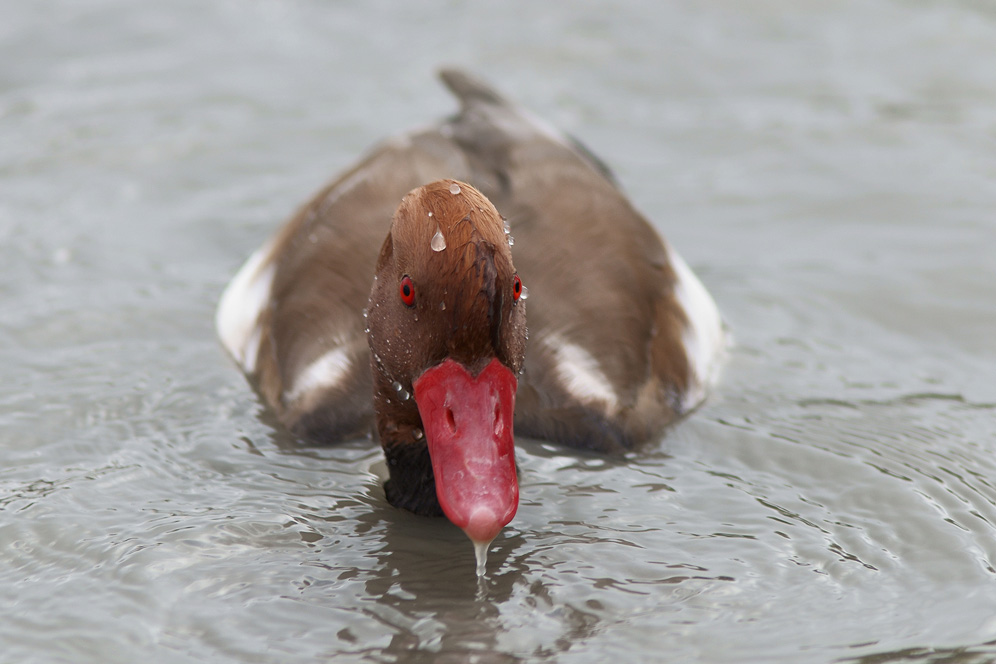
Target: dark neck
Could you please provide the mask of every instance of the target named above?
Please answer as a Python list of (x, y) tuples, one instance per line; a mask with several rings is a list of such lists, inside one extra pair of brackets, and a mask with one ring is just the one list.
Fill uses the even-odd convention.
[(388, 501), (393, 505), (421, 515), (440, 517), (443, 513), (437, 499), (433, 472), (427, 446), (424, 442), (391, 443), (390, 441), (382, 441), (390, 477), (384, 486)]

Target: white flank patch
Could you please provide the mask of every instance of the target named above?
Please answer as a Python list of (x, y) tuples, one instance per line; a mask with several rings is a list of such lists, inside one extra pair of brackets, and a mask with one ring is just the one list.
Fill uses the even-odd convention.
[(683, 343), (692, 373), (693, 382), (682, 399), (682, 405), (685, 410), (693, 409), (705, 398), (706, 390), (714, 379), (725, 347), (725, 338), (721, 317), (711, 296), (683, 259), (668, 245), (669, 260), (676, 276), (674, 293), (688, 320), (688, 324), (683, 334)]
[(558, 334), (552, 334), (545, 338), (543, 343), (549, 348), (553, 355), (555, 365), (554, 372), (564, 389), (582, 402), (600, 402), (604, 404), (608, 415), (614, 414), (618, 406), (618, 398), (595, 358), (585, 349), (575, 344), (568, 342)]
[(258, 319), (269, 301), (276, 266), (270, 261), (274, 240), (270, 240), (250, 257), (228, 285), (221, 297), (215, 319), (216, 330), (224, 346), (246, 373), (254, 373), (262, 332)]
[(324, 354), (310, 364), (293, 379), (293, 386), (284, 396), (285, 403), (290, 404), (309, 393), (334, 386), (341, 382), (348, 374), (351, 366), (351, 362), (345, 347), (340, 346)]

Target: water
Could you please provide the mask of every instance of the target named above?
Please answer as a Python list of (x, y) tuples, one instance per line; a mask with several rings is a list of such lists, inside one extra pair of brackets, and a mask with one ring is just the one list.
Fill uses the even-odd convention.
[[(996, 261), (996, 12), (982, 2), (615, 3), (610, 14), (599, 4), (425, 5), (251, 1), (145, 3), (42, 1), (7, 5), (0, 26), (0, 491), (0, 662), (402, 662), (431, 660), (481, 662), (981, 662), (996, 661)], [(579, 136), (612, 165), (636, 204), (653, 218), (713, 292), (737, 339), (716, 395), (661, 442), (621, 460), (581, 455), (520, 440), (521, 503), (517, 516), (490, 547), (487, 578), (477, 583), (474, 551), (458, 528), (391, 509), (382, 497), (382, 456), (366, 441), (330, 448), (303, 447), (278, 429), (214, 338), (212, 319), (219, 292), (243, 260), (325, 180), (382, 137), (454, 111), (431, 72), (445, 62), (477, 69), (553, 124)]]
[(438, 252), (443, 251), (446, 247), (446, 241), (444, 236), (441, 231), (438, 227), (430, 242), (431, 247), (434, 252)]
[[(475, 571), (479, 579), (485, 577), (487, 573), (487, 555), (492, 541), (473, 541), (473, 545), (475, 554)], [(484, 591), (479, 599), (484, 602), (488, 601), (486, 586)]]

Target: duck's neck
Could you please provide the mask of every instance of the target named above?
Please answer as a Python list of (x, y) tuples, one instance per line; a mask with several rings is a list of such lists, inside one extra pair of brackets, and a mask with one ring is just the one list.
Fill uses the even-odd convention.
[(433, 516), (443, 516), (437, 497), (433, 472), (427, 445), (423, 442), (400, 442), (381, 439), (390, 475), (385, 485), (386, 497), (392, 505), (406, 509), (420, 515)]

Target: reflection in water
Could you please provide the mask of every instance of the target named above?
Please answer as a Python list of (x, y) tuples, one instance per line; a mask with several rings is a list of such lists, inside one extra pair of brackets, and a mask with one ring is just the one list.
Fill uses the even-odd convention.
[(853, 658), (845, 658), (837, 661), (844, 662), (853, 662), (857, 664), (890, 664), (898, 662), (921, 662), (927, 664), (990, 664), (996, 660), (996, 640), (974, 646), (948, 648), (942, 647), (909, 647), (888, 652), (876, 653)]
[[(414, 534), (407, 519), (401, 528), (389, 524), (382, 534), (384, 546), (378, 558), (381, 565), (377, 575), (366, 582), (366, 591), (381, 607), (379, 613), (396, 631), (384, 654), (398, 656), (397, 661), (417, 661), (428, 652), (444, 652), (455, 661), (474, 655), (487, 662), (515, 661), (500, 652), (497, 635), (503, 631), (499, 607), (510, 598), (514, 577), (508, 571), (495, 573), (480, 581), (476, 575), (472, 558), (460, 566), (438, 564), (440, 556), (433, 551), (439, 548), (470, 547), (464, 534), (441, 519), (433, 519)], [(504, 548), (492, 553), (494, 567), (506, 570)]]

